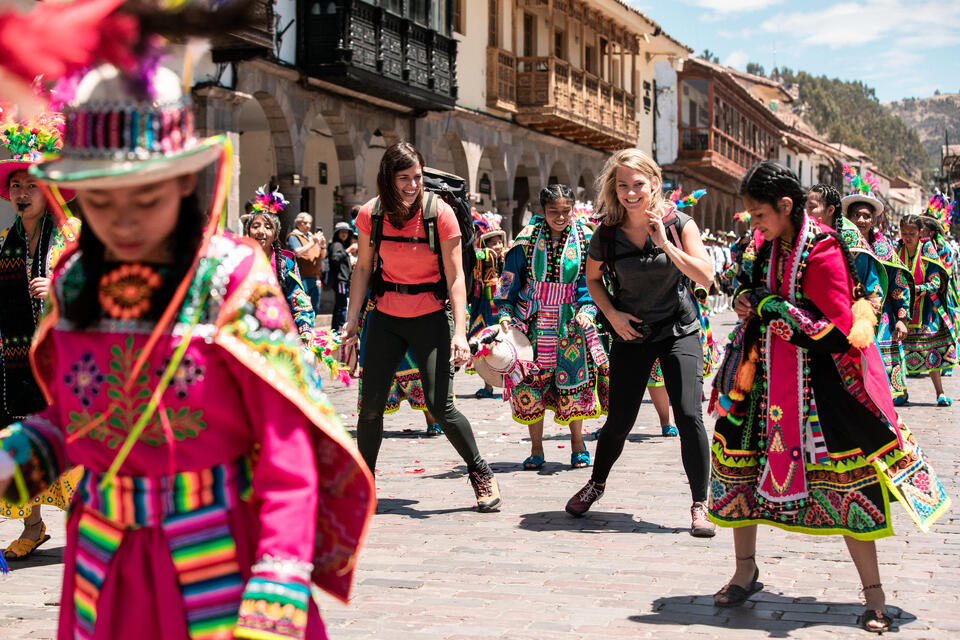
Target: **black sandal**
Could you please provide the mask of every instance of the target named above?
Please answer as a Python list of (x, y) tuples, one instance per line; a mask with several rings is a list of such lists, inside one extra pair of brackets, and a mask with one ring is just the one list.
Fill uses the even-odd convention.
[[(893, 618), (884, 611), (878, 610), (869, 610), (858, 616), (858, 625), (866, 631), (873, 633), (882, 634), (890, 630), (894, 622)], [(873, 585), (866, 586), (860, 591), (865, 591), (871, 589), (878, 589), (882, 588), (882, 584), (878, 583)], [(877, 622), (881, 626), (875, 626)]]
[[(746, 588), (730, 583), (727, 584), (714, 594), (714, 602), (715, 606), (723, 608), (729, 608), (741, 606), (753, 595), (763, 589), (764, 585), (757, 581), (759, 574), (759, 568), (757, 567), (750, 584)], [(737, 560), (754, 560), (755, 556), (751, 556), (746, 558), (737, 558)], [(726, 601), (722, 602), (717, 600), (718, 595), (726, 597)]]

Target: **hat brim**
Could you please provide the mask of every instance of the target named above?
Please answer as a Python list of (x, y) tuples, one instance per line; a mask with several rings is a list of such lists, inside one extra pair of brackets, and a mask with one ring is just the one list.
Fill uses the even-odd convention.
[(505, 231), (501, 230), (496, 230), (494, 231), (490, 231), (485, 233), (480, 236), (480, 241), (483, 242), (490, 238), (497, 237), (501, 237), (505, 242), (506, 236)]
[[(511, 326), (506, 332), (497, 324), (496, 329), (500, 332), (499, 340), (512, 341), (516, 347), (518, 358), (525, 361), (532, 361), (534, 357), (534, 350), (527, 337), (518, 328)], [(475, 358), (472, 366), (478, 375), (486, 382), (492, 386), (502, 388), (506, 386), (503, 374), (493, 369), (488, 363), (485, 357)], [(492, 330), (492, 327), (484, 331)]]
[[(29, 161), (13, 160), (0, 161), (0, 198), (10, 201), (9, 182), (10, 177), (14, 172), (22, 170), (28, 170), (35, 164)], [(66, 201), (72, 200), (76, 195), (74, 191), (66, 189), (58, 189), (62, 198)]]
[(31, 174), (53, 184), (74, 189), (89, 189), (126, 188), (156, 182), (199, 171), (214, 162), (220, 156), (225, 136), (215, 136), (201, 141), (193, 147), (177, 154), (154, 159), (140, 160), (86, 159), (65, 156), (29, 167)]
[(850, 206), (857, 203), (865, 203), (873, 206), (876, 215), (882, 214), (884, 210), (884, 205), (880, 200), (871, 196), (862, 194), (855, 194), (842, 197), (841, 204), (843, 214), (846, 215)]

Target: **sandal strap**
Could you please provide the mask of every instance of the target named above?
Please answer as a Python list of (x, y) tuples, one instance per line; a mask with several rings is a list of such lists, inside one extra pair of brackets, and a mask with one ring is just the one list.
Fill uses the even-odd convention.
[(752, 555), (747, 557), (741, 557), (735, 556), (735, 559), (738, 560), (744, 561), (751, 560), (755, 560), (755, 554)]

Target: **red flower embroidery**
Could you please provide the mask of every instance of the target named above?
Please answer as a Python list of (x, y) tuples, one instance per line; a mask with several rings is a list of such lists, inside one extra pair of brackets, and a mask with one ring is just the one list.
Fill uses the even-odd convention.
[(270, 297), (259, 300), (255, 314), (263, 327), (269, 329), (280, 329), (284, 327), (285, 312), (287, 311), (285, 302), (276, 297)]
[(776, 319), (769, 323), (769, 328), (772, 332), (783, 340), (788, 341), (793, 335), (793, 331), (789, 324), (782, 320)]

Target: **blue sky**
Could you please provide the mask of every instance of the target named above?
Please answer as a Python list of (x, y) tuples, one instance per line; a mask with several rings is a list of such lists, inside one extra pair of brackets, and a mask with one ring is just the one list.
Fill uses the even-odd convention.
[(945, 93), (960, 93), (960, 0), (849, 0), (843, 1), (795, 0), (627, 0), (662, 26), (666, 32), (694, 49), (698, 56), (706, 47), (719, 57), (722, 63), (744, 70), (749, 61), (762, 63), (768, 74), (775, 65), (848, 80), (860, 80), (874, 88), (881, 103), (908, 97), (928, 97), (938, 88)]

